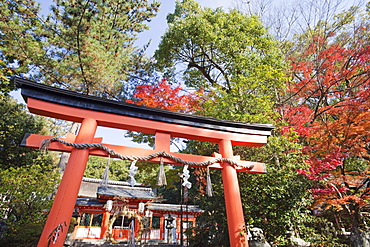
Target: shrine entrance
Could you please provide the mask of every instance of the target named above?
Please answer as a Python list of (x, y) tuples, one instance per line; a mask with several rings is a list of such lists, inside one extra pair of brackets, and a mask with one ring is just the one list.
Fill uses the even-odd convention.
[[(37, 247), (58, 246), (63, 246), (69, 224), (89, 155), (109, 156), (108, 152), (93, 145), (87, 145), (84, 149), (80, 146), (66, 145), (62, 143), (73, 143), (77, 145), (88, 144), (99, 144), (120, 155), (134, 157), (149, 157), (147, 161), (157, 163), (185, 165), (175, 160), (187, 161), (190, 166), (198, 166), (221, 170), (224, 189), (230, 246), (248, 246), (246, 230), (237, 176), (237, 172), (258, 173), (265, 173), (265, 165), (261, 163), (241, 160), (238, 156), (234, 156), (232, 145), (257, 147), (265, 145), (273, 127), (267, 124), (253, 124), (222, 120), (147, 107), (93, 97), (36, 83), (25, 79), (15, 78), (15, 83), (21, 87), (21, 93), (31, 113), (64, 120), (81, 123), (79, 133), (75, 136), (70, 134), (65, 138), (57, 138), (63, 141), (54, 141), (49, 143), (48, 150), (70, 152), (70, 157)], [(155, 135), (155, 150), (127, 147), (102, 143), (102, 138), (95, 138), (95, 133), (98, 126), (134, 131)], [(187, 139), (218, 143), (220, 152), (211, 157), (170, 152), (170, 137), (177, 137)], [(46, 140), (56, 140), (49, 136), (31, 134), (24, 138), (23, 145), (32, 148), (38, 148)]]

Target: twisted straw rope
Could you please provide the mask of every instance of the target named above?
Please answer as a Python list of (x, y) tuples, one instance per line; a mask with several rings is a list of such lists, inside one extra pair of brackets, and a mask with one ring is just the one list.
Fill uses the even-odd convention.
[(216, 158), (212, 160), (203, 162), (196, 162), (186, 161), (176, 157), (163, 151), (158, 152), (151, 154), (147, 156), (126, 156), (122, 155), (107, 147), (99, 143), (87, 144), (82, 144), (70, 143), (60, 139), (56, 137), (52, 138), (43, 140), (40, 146), (40, 151), (46, 151), (51, 142), (58, 142), (63, 144), (69, 146), (79, 149), (97, 148), (106, 151), (109, 155), (118, 157), (123, 160), (138, 161), (147, 161), (154, 158), (158, 157), (162, 157), (167, 158), (175, 162), (175, 163), (179, 163), (184, 165), (195, 166), (206, 167), (215, 163), (226, 162), (234, 166), (239, 166), (247, 169), (251, 169), (255, 166), (253, 164), (247, 165), (243, 165), (239, 164), (233, 160), (225, 158)]

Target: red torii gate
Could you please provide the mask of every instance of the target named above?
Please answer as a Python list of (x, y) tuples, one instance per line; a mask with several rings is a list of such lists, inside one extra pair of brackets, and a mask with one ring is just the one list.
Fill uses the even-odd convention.
[[(81, 127), (77, 136), (69, 135), (65, 138), (59, 138), (70, 143), (82, 144), (101, 143), (103, 138), (94, 138), (97, 127), (100, 126), (141, 132), (155, 135), (155, 149), (153, 150), (106, 144), (103, 145), (122, 155), (137, 156), (146, 156), (160, 151), (164, 151), (180, 159), (192, 162), (200, 162), (213, 161), (215, 157), (210, 157), (170, 152), (170, 138), (174, 137), (218, 143), (220, 152), (216, 156), (236, 161), (241, 166), (234, 166), (226, 162), (216, 163), (209, 167), (222, 170), (222, 176), (226, 206), (230, 242), (230, 246), (248, 246), (242, 205), (237, 176), (237, 172), (260, 173), (265, 173), (265, 164), (256, 162), (242, 161), (237, 157), (233, 155), (232, 145), (260, 147), (267, 143), (267, 138), (271, 133), (273, 126), (266, 124), (252, 124), (221, 120), (129, 104), (85, 95), (40, 84), (22, 78), (14, 78), (15, 82), (22, 88), (21, 93), (31, 113), (81, 123)], [(68, 231), (61, 229), (69, 224), (89, 155), (108, 156), (107, 152), (93, 148), (79, 149), (64, 145), (59, 142), (54, 142), (49, 145), (49, 150), (62, 151), (71, 153), (68, 163), (37, 247), (55, 246), (62, 247)], [(53, 137), (31, 134), (24, 138), (23, 145), (32, 148), (39, 148), (43, 141)], [(175, 164), (172, 160), (163, 158), (165, 164)], [(159, 162), (160, 158), (153, 158), (150, 162)], [(51, 236), (57, 237), (52, 240)], [(253, 168), (245, 168), (249, 166)]]

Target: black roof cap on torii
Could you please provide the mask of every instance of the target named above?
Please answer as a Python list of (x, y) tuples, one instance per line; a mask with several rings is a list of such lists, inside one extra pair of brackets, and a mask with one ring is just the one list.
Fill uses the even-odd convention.
[(163, 122), (168, 123), (188, 126), (236, 133), (245, 134), (251, 134), (269, 136), (274, 128), (271, 124), (264, 124), (248, 123), (217, 119), (213, 118), (177, 112), (160, 109), (111, 100), (79, 93), (42, 84), (29, 80), (17, 77), (13, 77), (13, 81), (21, 88), (21, 93), (26, 102), (28, 97), (40, 100), (58, 104), (90, 110), (126, 116)]

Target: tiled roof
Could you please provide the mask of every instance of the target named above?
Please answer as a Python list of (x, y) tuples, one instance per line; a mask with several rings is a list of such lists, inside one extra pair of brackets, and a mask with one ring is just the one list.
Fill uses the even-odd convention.
[[(107, 183), (109, 185), (116, 185), (127, 186), (131, 186), (130, 183), (124, 181), (120, 181), (108, 180)], [(93, 178), (83, 177), (83, 181), (86, 182), (101, 184), (102, 183), (102, 179), (97, 179)], [(139, 186), (142, 187), (140, 183), (136, 183), (135, 186)]]
[(107, 183), (109, 187), (103, 187), (101, 184), (102, 180), (98, 179), (86, 178), (84, 177), (80, 187), (79, 193), (79, 197), (91, 198), (95, 198), (99, 196), (119, 197), (141, 199), (154, 199), (155, 195), (151, 188), (143, 187), (138, 184), (133, 187), (131, 187), (129, 183), (121, 181), (115, 181), (109, 180)]
[(110, 186), (108, 187), (98, 187), (97, 191), (97, 195), (99, 196), (120, 197), (127, 198), (142, 199), (146, 199), (150, 200), (155, 198), (155, 196), (151, 188), (129, 187), (131, 186)]
[[(79, 197), (77, 200), (76, 205), (81, 206), (98, 206), (103, 207), (105, 203), (105, 200), (100, 200), (96, 198), (102, 196), (111, 198), (118, 197), (135, 199), (150, 200), (157, 199), (154, 192), (151, 188), (134, 186), (135, 187), (131, 187), (128, 182), (116, 181), (108, 181), (108, 187), (104, 187), (100, 184), (102, 180), (100, 179), (83, 178), (79, 193)], [(181, 212), (181, 205), (175, 204), (153, 203), (149, 203), (147, 207), (148, 210), (154, 211), (177, 212)], [(187, 210), (190, 213), (195, 213), (195, 214), (204, 212), (196, 205), (188, 205)], [(182, 205), (182, 211), (185, 212), (186, 210), (186, 205)]]
[[(147, 209), (153, 211), (178, 212), (182, 211), (181, 210), (181, 205), (175, 204), (152, 203), (151, 203), (147, 204)], [(106, 201), (93, 198), (78, 198), (75, 205), (80, 206), (102, 207), (105, 205)], [(200, 209), (197, 205), (188, 205), (188, 207), (187, 211), (190, 213), (201, 213), (205, 210)], [(182, 210), (185, 214), (186, 210), (186, 206), (184, 204)]]
[[(153, 203), (149, 203), (147, 207), (147, 209), (151, 210), (152, 211), (163, 211), (176, 212), (180, 212), (181, 210), (181, 205), (175, 204), (171, 204)], [(187, 211), (190, 213), (201, 213), (205, 210), (200, 209), (198, 206), (199, 205), (188, 205)], [(184, 212), (186, 211), (186, 207), (184, 204), (182, 207), (182, 211)]]
[(104, 201), (99, 200), (94, 198), (77, 198), (76, 205), (79, 206), (93, 206), (102, 207), (104, 206), (106, 202)]

